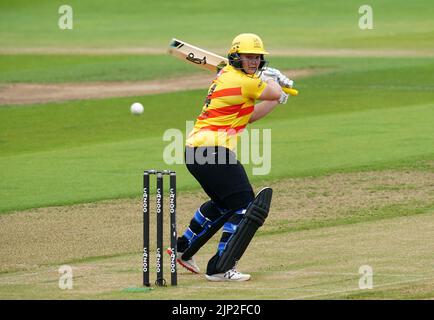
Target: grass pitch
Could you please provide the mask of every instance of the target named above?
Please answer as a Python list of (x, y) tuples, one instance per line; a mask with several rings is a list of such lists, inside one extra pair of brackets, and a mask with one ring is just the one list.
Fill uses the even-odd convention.
[[(272, 209), (265, 225), (261, 228), (239, 265), (239, 269), (252, 274), (252, 281), (238, 284), (219, 284), (207, 282), (203, 275), (194, 275), (180, 268), (178, 288), (158, 288), (144, 292), (125, 292), (125, 288), (140, 287), (141, 280), (140, 263), (142, 229), (140, 199), (110, 201), (64, 207), (45, 208), (0, 216), (1, 240), (5, 245), (0, 248), (0, 296), (16, 299), (26, 298), (73, 299), (248, 299), (419, 299), (432, 297), (434, 292), (432, 262), (432, 230), (434, 222), (434, 171), (408, 170), (336, 174), (315, 178), (284, 179), (270, 184), (275, 191)], [(178, 222), (180, 231), (186, 227), (198, 202), (206, 199), (202, 192), (182, 192), (179, 196)], [(67, 264), (73, 269), (73, 290), (59, 290), (59, 266)], [(218, 239), (216, 235), (196, 256), (199, 266), (205, 270), (207, 261), (215, 252)], [(368, 264), (373, 270), (373, 289), (359, 289), (360, 278), (359, 268)], [(155, 279), (154, 258), (151, 254), (151, 279)], [(151, 215), (151, 234), (155, 233), (155, 216)], [(166, 274), (168, 279), (168, 256), (165, 256)], [(153, 241), (151, 252), (156, 249)]]

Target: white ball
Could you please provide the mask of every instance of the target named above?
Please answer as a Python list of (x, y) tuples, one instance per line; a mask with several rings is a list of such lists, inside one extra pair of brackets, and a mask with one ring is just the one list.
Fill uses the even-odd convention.
[(132, 114), (137, 114), (135, 115), (142, 114), (144, 110), (144, 109), (143, 105), (141, 103), (137, 102), (132, 104), (130, 109)]

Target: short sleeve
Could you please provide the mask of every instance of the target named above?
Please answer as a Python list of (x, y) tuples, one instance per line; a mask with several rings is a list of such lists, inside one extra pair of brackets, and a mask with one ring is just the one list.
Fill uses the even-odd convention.
[(256, 78), (244, 77), (242, 83), (242, 95), (247, 98), (255, 100), (257, 100), (260, 96), (264, 90), (266, 88), (267, 84), (259, 78)]

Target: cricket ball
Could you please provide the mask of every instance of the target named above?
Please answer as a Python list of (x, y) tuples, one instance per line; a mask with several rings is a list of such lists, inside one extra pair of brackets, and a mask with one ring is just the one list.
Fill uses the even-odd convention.
[(139, 115), (143, 113), (144, 109), (143, 105), (141, 103), (137, 102), (131, 105), (130, 110), (132, 114)]

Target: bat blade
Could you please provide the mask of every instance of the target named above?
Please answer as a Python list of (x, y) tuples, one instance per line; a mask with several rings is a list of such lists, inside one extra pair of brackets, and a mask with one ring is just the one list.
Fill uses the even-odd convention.
[(168, 53), (173, 56), (185, 61), (186, 62), (205, 69), (216, 72), (223, 67), (228, 63), (227, 59), (213, 53), (197, 47), (183, 41), (173, 38), (169, 46)]

